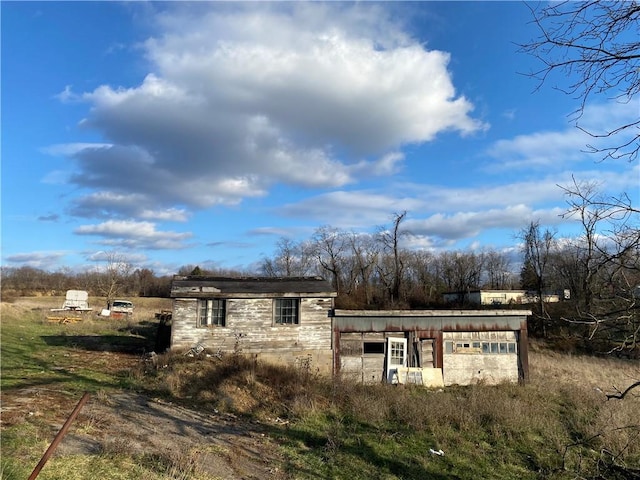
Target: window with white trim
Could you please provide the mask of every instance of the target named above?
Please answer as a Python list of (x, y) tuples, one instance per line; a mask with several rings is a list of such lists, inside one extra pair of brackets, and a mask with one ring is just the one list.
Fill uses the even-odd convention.
[(224, 327), (226, 323), (226, 299), (198, 299), (198, 326), (203, 327), (212, 327), (219, 326)]
[(279, 298), (274, 300), (274, 323), (283, 325), (290, 324), (299, 324), (299, 299), (295, 298)]

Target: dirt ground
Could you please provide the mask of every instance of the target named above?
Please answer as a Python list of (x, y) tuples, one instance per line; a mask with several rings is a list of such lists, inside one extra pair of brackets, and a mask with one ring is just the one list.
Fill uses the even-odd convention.
[[(215, 413), (204, 414), (164, 401), (129, 392), (119, 392), (111, 395), (99, 394), (89, 397), (52, 457), (65, 455), (117, 453), (134, 453), (155, 455), (175, 464), (176, 468), (195, 465), (197, 469), (216, 479), (280, 479), (285, 477), (278, 467), (280, 463), (264, 425), (238, 418), (231, 414)], [(2, 423), (4, 427), (22, 423), (32, 416), (51, 427), (51, 441), (67, 419), (80, 399), (61, 392), (44, 388), (32, 388), (2, 393)]]
[[(278, 466), (281, 462), (267, 433), (267, 425), (217, 411), (204, 413), (191, 410), (158, 398), (150, 398), (134, 392), (120, 391), (114, 393), (101, 393), (91, 394), (51, 458), (63, 455), (121, 453), (136, 453), (154, 455), (179, 468), (181, 464), (190, 464), (211, 479), (282, 479), (286, 477)], [(50, 443), (81, 400), (81, 396), (60, 390), (56, 385), (41, 384), (34, 387), (0, 392), (1, 420), (2, 428), (23, 424), (28, 421), (50, 428)], [(75, 365), (108, 365), (119, 372), (139, 367), (140, 356), (97, 348), (93, 349), (79, 349), (71, 353)]]

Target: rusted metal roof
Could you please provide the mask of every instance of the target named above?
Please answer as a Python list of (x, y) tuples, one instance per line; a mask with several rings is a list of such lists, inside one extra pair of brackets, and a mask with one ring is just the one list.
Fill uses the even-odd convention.
[(172, 282), (171, 297), (192, 297), (240, 295), (244, 297), (251, 296), (298, 294), (317, 294), (318, 296), (335, 297), (336, 293), (329, 282), (321, 277), (238, 277), (192, 276), (174, 276)]
[(350, 310), (336, 310), (332, 313), (334, 329), (343, 332), (426, 331), (481, 331), (514, 330), (526, 329), (526, 318), (531, 314), (531, 310), (388, 310), (384, 311)]

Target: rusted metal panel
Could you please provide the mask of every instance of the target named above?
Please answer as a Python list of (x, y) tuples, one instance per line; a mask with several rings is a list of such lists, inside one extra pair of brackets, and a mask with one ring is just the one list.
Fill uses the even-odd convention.
[(345, 332), (341, 334), (341, 338), (343, 341), (348, 340), (362, 340), (363, 334), (364, 333), (358, 332), (351, 333), (347, 332)]
[(380, 340), (384, 341), (386, 336), (384, 332), (365, 332), (361, 335), (363, 335), (363, 340), (368, 341), (373, 341)]
[(438, 310), (424, 311), (370, 311), (336, 310), (333, 313), (334, 327), (343, 332), (406, 332), (411, 331), (422, 332), (427, 335), (440, 331), (480, 331), (503, 330), (519, 330), (522, 323), (531, 312), (527, 311), (500, 310), (444, 311)]
[(519, 380), (521, 383), (525, 383), (529, 381), (529, 374), (528, 351), (528, 334), (525, 323), (524, 328), (519, 331), (517, 336), (518, 354)]
[(406, 318), (415, 317), (436, 317), (438, 318), (451, 317), (459, 318), (464, 317), (475, 317), (498, 316), (496, 317), (531, 315), (531, 310), (506, 310), (502, 309), (486, 310), (355, 310), (337, 309), (333, 312), (335, 317), (402, 317)]

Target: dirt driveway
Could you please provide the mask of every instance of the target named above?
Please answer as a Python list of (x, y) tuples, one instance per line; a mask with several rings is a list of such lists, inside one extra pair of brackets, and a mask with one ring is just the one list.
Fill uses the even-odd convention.
[[(215, 412), (204, 414), (158, 399), (151, 399), (139, 394), (128, 392), (119, 392), (111, 395), (101, 394), (91, 396), (72, 424), (67, 434), (57, 448), (54, 457), (64, 455), (121, 453), (154, 455), (177, 468), (189, 469), (193, 467), (214, 479), (281, 479), (286, 477), (278, 467), (280, 460), (275, 453), (265, 425), (238, 418), (233, 415)], [(60, 429), (79, 400), (55, 391), (30, 388), (2, 394), (2, 420), (3, 426), (24, 422), (29, 417), (39, 417), (51, 425), (51, 441)]]

